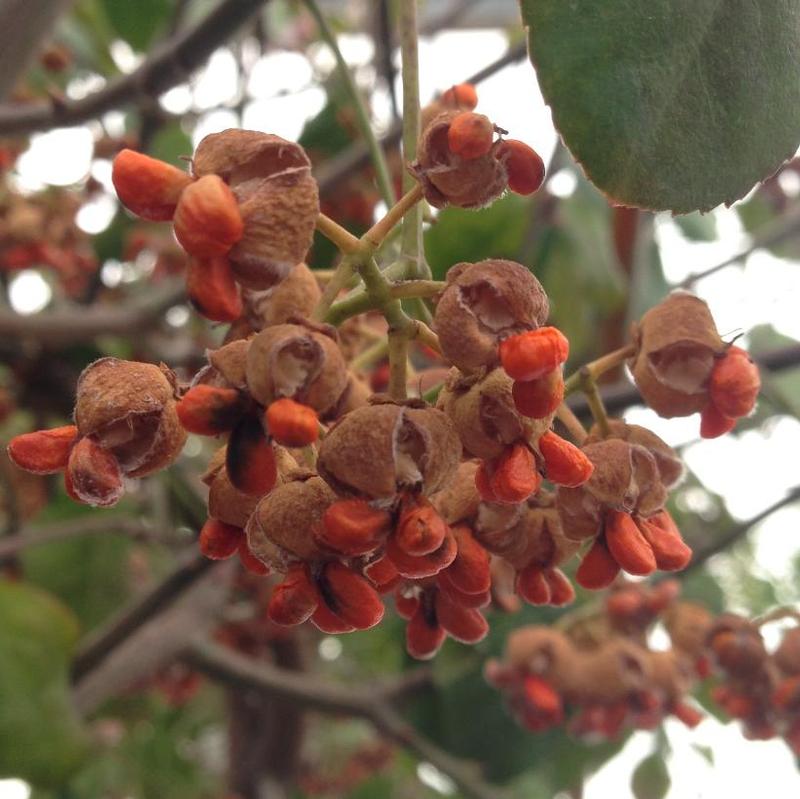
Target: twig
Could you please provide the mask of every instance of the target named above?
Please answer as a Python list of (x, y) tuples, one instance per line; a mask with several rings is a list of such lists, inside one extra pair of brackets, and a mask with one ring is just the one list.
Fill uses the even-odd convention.
[(689, 288), (696, 282), (717, 272), (728, 266), (735, 264), (744, 260), (756, 250), (771, 247), (800, 234), (800, 206), (797, 206), (783, 216), (762, 227), (752, 239), (750, 245), (737, 253), (711, 267), (691, 275), (675, 287), (678, 288)]
[(148, 329), (169, 308), (185, 299), (185, 285), (183, 280), (172, 282), (162, 291), (149, 293), (146, 301), (137, 305), (133, 300), (123, 308), (77, 307), (73, 309), (52, 311), (29, 315), (21, 315), (9, 310), (0, 310), (0, 336), (33, 338), (45, 342), (51, 342), (60, 346), (78, 341), (86, 341), (100, 334), (129, 336)]
[(567, 404), (562, 402), (556, 410), (556, 416), (573, 438), (575, 442), (578, 446), (582, 446), (587, 437), (587, 433), (582, 423)]
[(800, 625), (800, 610), (794, 607), (788, 606), (780, 606), (752, 620), (755, 626), (760, 627), (773, 622), (787, 619), (791, 619)]
[(210, 642), (194, 645), (187, 657), (192, 666), (226, 685), (263, 691), (274, 696), (290, 698), (303, 707), (325, 713), (358, 717), (370, 722), (377, 731), (434, 766), (448, 776), (467, 798), (474, 799), (499, 799), (504, 793), (484, 782), (468, 763), (450, 755), (424, 737), (389, 704), (428, 683), (431, 675), (423, 669), (397, 681), (352, 689), (335, 684), (315, 676), (302, 675), (263, 664), (256, 665), (248, 658)]
[(800, 485), (789, 491), (784, 497), (769, 506), (745, 522), (733, 526), (726, 532), (710, 541), (708, 545), (702, 548), (695, 548), (694, 555), (690, 563), (683, 571), (680, 576), (684, 576), (700, 567), (711, 558), (727, 549), (745, 536), (756, 525), (775, 512), (792, 503), (800, 500)]
[(325, 215), (321, 213), (317, 217), (316, 227), (322, 234), (338, 247), (341, 252), (347, 254), (354, 252), (359, 249), (359, 239), (337, 223)]
[(0, 104), (0, 134), (19, 134), (61, 126), (77, 125), (141, 99), (152, 102), (161, 94), (186, 79), (196, 69), (206, 62), (211, 53), (241, 28), (269, 0), (223, 0), (216, 9), (194, 26), (168, 40), (160, 47), (133, 72), (109, 81), (104, 88), (82, 99), (73, 101), (65, 100), (56, 104), (47, 102), (21, 105), (13, 104)]
[(67, 521), (27, 528), (15, 535), (0, 539), (0, 561), (24, 550), (58, 541), (89, 535), (117, 533), (133, 537), (145, 537), (153, 532), (150, 526), (130, 516), (125, 517), (103, 514), (96, 514)]
[(178, 568), (143, 597), (137, 600), (128, 608), (123, 610), (117, 617), (90, 638), (80, 649), (73, 661), (71, 675), (73, 682), (78, 682), (102, 662), (123, 642), (148, 621), (176, 601), (182, 593), (213, 567), (220, 564), (197, 554)]
[(342, 54), (337, 42), (336, 37), (318, 6), (315, 0), (304, 0), (304, 4), (316, 21), (321, 36), (333, 52), (341, 77), (356, 113), (356, 120), (373, 164), (380, 193), (387, 207), (391, 207), (395, 201), (393, 185), (384, 152), (372, 128), (369, 113), (363, 98), (356, 85), (349, 67)]

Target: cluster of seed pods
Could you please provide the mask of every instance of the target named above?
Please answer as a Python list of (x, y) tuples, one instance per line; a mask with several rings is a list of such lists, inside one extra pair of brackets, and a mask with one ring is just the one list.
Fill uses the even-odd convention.
[[(266, 614), (275, 624), (293, 626), (309, 620), (327, 634), (366, 629), (380, 622), (387, 593), (407, 623), (407, 650), (417, 658), (433, 657), (447, 636), (466, 643), (479, 642), (489, 631), (484, 611), (496, 597), (495, 574), (512, 574), (515, 594), (531, 604), (566, 605), (575, 597), (564, 566), (584, 548), (575, 580), (590, 590), (610, 586), (621, 570), (636, 575), (683, 569), (692, 555), (664, 506), (669, 491), (682, 475), (677, 455), (651, 431), (613, 419), (576, 446), (555, 433), (552, 426), (565, 392), (563, 369), (570, 347), (562, 332), (547, 324), (550, 303), (539, 282), (523, 264), (497, 259), (453, 265), (435, 302), (433, 321), (447, 375), (434, 408), (423, 400), (371, 395), (368, 381), (349, 362), (364, 347), (358, 333), (309, 321), (321, 293), (315, 276), (304, 263), (318, 216), (318, 192), (302, 147), (269, 134), (230, 130), (202, 139), (186, 172), (127, 149), (114, 161), (113, 180), (125, 207), (148, 221), (173, 221), (176, 238), (188, 254), (187, 292), (202, 315), (232, 324), (222, 346), (208, 352), (208, 365), (180, 389), (166, 368), (105, 358), (88, 367), (79, 381), (74, 426), (18, 436), (9, 449), (15, 463), (38, 474), (65, 470), (69, 492), (83, 503), (112, 505), (122, 493), (122, 477), (150, 474), (175, 460), (188, 433), (221, 440), (202, 479), (208, 488), (208, 519), (199, 536), (200, 550), (211, 559), (238, 556), (249, 572), (276, 577)], [(646, 402), (664, 416), (702, 412), (704, 436), (752, 410), (759, 375), (742, 349), (722, 343), (703, 301), (679, 293), (646, 314), (635, 329), (631, 370)], [(507, 190), (530, 194), (543, 182), (542, 159), (473, 110), (477, 100), (470, 86), (457, 86), (427, 110), (417, 161), (409, 166), (433, 206), (480, 207)], [(679, 680), (654, 654), (629, 656), (631, 642), (598, 654), (597, 669), (620, 678), (613, 719), (637, 712), (640, 724), (668, 711), (689, 716), (669, 680)], [(575, 703), (583, 673), (564, 666), (562, 687), (546, 693), (539, 673), (528, 683), (554, 716), (563, 716), (563, 702)], [(665, 671), (657, 703), (642, 687), (642, 675)], [(568, 646), (553, 632), (546, 647), (557, 660)], [(593, 730), (594, 709), (581, 724)], [(625, 664), (636, 663), (630, 674), (616, 674)]]
[[(781, 736), (796, 754), (800, 748), (800, 626), (788, 627), (773, 652), (767, 650), (757, 624), (729, 612), (715, 617), (700, 604), (679, 600), (680, 586), (675, 580), (666, 580), (653, 587), (643, 583), (615, 582), (598, 612), (557, 629), (532, 626), (518, 629), (509, 637), (502, 660), (489, 660), (484, 671), (488, 681), (502, 692), (512, 713), (524, 727), (536, 733), (563, 724), (571, 734), (592, 739), (613, 739), (628, 729), (651, 729), (671, 714), (691, 727), (699, 723), (703, 714), (689, 701), (689, 693), (702, 680), (712, 681), (710, 696), (727, 715), (740, 721), (746, 738), (764, 740)], [(648, 644), (650, 630), (659, 622), (665, 626), (672, 647), (667, 650), (653, 651)]]
[(673, 608), (678, 591), (676, 584), (669, 581), (655, 588), (623, 583), (596, 616), (564, 630), (532, 626), (518, 629), (508, 637), (503, 660), (488, 660), (485, 670), (487, 681), (502, 692), (512, 713), (527, 730), (538, 732), (562, 725), (574, 736), (592, 741), (614, 739), (628, 729), (654, 729), (668, 716), (674, 716), (692, 728), (700, 722), (703, 714), (690, 703), (688, 696), (698, 679), (691, 660), (674, 642), (671, 650), (655, 651), (647, 646), (647, 632), (654, 622)]

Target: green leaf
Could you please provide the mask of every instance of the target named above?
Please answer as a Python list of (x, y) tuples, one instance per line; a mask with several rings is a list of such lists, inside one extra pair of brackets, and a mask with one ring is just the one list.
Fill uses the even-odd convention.
[(674, 220), (684, 236), (691, 241), (708, 242), (716, 240), (718, 234), (715, 216), (708, 214), (694, 213), (683, 216), (676, 217)]
[(669, 790), (671, 781), (665, 762), (660, 754), (654, 753), (641, 761), (634, 771), (631, 780), (631, 788), (636, 799), (664, 799)]
[(118, 36), (128, 42), (134, 50), (146, 51), (154, 36), (161, 28), (166, 20), (172, 5), (168, 0), (102, 0), (102, 4), (110, 22)]
[(4, 581), (0, 583), (0, 707), (0, 777), (19, 777), (41, 787), (58, 786), (79, 767), (86, 753), (85, 737), (71, 703), (68, 676), (70, 658), (78, 636), (78, 625), (70, 611), (49, 594), (27, 584)]
[(789, 77), (800, 75), (800, 7), (795, 0), (755, 3), (749, 0), (581, 0), (522, 0), (522, 17), (529, 30), (529, 50), (545, 100), (552, 108), (554, 121), (565, 142), (592, 181), (616, 203), (679, 213), (708, 209), (737, 200), (794, 154), (800, 141), (800, 81)]

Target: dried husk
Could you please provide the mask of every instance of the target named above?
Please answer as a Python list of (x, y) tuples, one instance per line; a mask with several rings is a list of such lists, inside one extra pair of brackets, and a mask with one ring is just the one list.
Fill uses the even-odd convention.
[(494, 144), (488, 154), (477, 158), (466, 160), (450, 152), (447, 139), (450, 125), (453, 119), (460, 114), (461, 110), (448, 110), (436, 117), (423, 132), (419, 140), (417, 160), (409, 166), (409, 170), (420, 182), (423, 187), (427, 201), (436, 208), (444, 208), (447, 204), (467, 208), (479, 208), (489, 204), (504, 192), (508, 184), (508, 175), (504, 164), (495, 157), (498, 143)]
[(265, 407), (280, 397), (290, 397), (311, 407), (323, 417), (335, 408), (348, 383), (348, 375), (343, 356), (336, 342), (328, 336), (300, 325), (284, 324), (266, 328), (251, 339), (247, 355), (246, 369), (247, 385), (254, 398)]
[(681, 651), (694, 658), (698, 658), (703, 654), (706, 644), (706, 639), (713, 623), (713, 616), (705, 607), (691, 602), (681, 601), (675, 603), (664, 612), (663, 619), (664, 623), (674, 648)]
[(536, 420), (520, 415), (513, 402), (512, 391), (513, 380), (499, 367), (480, 378), (464, 378), (458, 370), (453, 369), (438, 397), (437, 407), (444, 411), (453, 422), (466, 451), (473, 456), (484, 459), (491, 459), (501, 454), (508, 445), (520, 440), (537, 440), (551, 426), (553, 415)]
[(167, 367), (106, 357), (98, 360), (86, 367), (78, 379), (76, 392), (75, 421), (81, 434), (92, 437), (103, 447), (114, 453), (124, 474), (140, 477), (164, 466), (175, 459), (183, 445), (186, 435), (175, 414), (175, 376)]
[(504, 660), (507, 665), (522, 672), (538, 675), (549, 682), (559, 690), (573, 686), (578, 680), (580, 657), (570, 640), (561, 632), (553, 628), (534, 626), (526, 626), (515, 630), (507, 637)]
[(442, 412), (432, 408), (418, 408), (384, 403), (356, 409), (342, 418), (329, 432), (319, 448), (318, 471), (338, 492), (391, 501), (402, 487), (417, 488), (425, 494), (436, 492), (453, 474), (461, 457), (461, 447), (452, 424)]
[(300, 476), (281, 485), (260, 500), (246, 527), (249, 547), (255, 556), (276, 570), (285, 571), (289, 562), (296, 559), (311, 561), (324, 559), (325, 555), (316, 545), (313, 534), (314, 528), (321, 524), (323, 513), (338, 497), (319, 476)]
[(655, 688), (668, 705), (681, 700), (691, 689), (694, 682), (690, 666), (687, 662), (684, 655), (674, 650), (664, 651), (647, 651), (648, 667), (651, 686)]
[[(675, 486), (683, 476), (684, 470), (683, 464), (676, 452), (658, 436), (650, 430), (641, 426), (628, 424), (621, 420), (613, 419), (608, 422), (609, 432), (608, 438), (617, 438), (644, 447), (655, 459), (661, 481), (665, 488), (669, 489)], [(606, 437), (602, 435), (597, 426), (593, 426), (585, 443), (593, 443), (601, 440)]]
[(579, 704), (598, 703), (611, 703), (626, 699), (632, 694), (647, 687), (650, 680), (650, 663), (647, 650), (631, 641), (621, 638), (606, 640), (598, 649), (585, 652), (580, 660), (580, 677), (567, 693), (569, 699)]
[(660, 479), (655, 459), (645, 448), (617, 439), (607, 439), (584, 446), (583, 451), (596, 467), (586, 483), (577, 488), (557, 487), (557, 504), (565, 535), (572, 540), (581, 540), (595, 536), (600, 532), (605, 511), (611, 509), (647, 517), (661, 511), (666, 499), (666, 491)]
[(192, 166), (194, 175), (217, 174), (227, 181), (239, 203), (244, 225), (243, 237), (230, 252), (229, 256), (235, 277), (244, 287), (259, 290), (266, 289), (285, 279), (294, 266), (301, 262), (310, 248), (319, 207), (318, 187), (310, 172), (310, 160), (301, 146), (271, 134), (230, 129), (204, 138), (196, 149)]
[(303, 263), (297, 263), (289, 272), (284, 280), (271, 288), (261, 291), (246, 289), (243, 296), (245, 307), (245, 314), (252, 330), (259, 331), (269, 326), (286, 323), (296, 316), (310, 317), (321, 296), (319, 285), (312, 271)]
[(780, 670), (787, 675), (800, 675), (800, 627), (795, 627), (785, 632), (780, 644), (773, 654), (774, 661)]
[(461, 522), (470, 522), (477, 516), (481, 503), (481, 499), (475, 484), (475, 477), (478, 467), (478, 461), (468, 460), (460, 463), (451, 479), (443, 489), (432, 496), (431, 501), (439, 514), (451, 526)]
[(437, 303), (433, 325), (438, 335), (444, 355), (452, 364), (465, 371), (494, 366), (498, 363), (498, 345), (500, 340), (510, 335), (537, 328), (546, 321), (549, 311), (548, 299), (540, 283), (529, 270), (520, 264), (506, 260), (492, 259), (474, 263), (458, 263), (448, 271), (446, 288)]
[(347, 385), (340, 398), (336, 406), (329, 414), (330, 419), (338, 419), (350, 412), (358, 408), (366, 406), (373, 393), (371, 388), (366, 379), (360, 375), (350, 372), (349, 375)]
[(239, 339), (225, 344), (221, 347), (213, 350), (208, 350), (206, 354), (210, 364), (223, 379), (226, 385), (238, 389), (246, 389), (246, 372), (247, 354), (249, 347), (249, 339)]
[(706, 387), (716, 356), (724, 350), (724, 343), (718, 333), (709, 309), (704, 301), (686, 292), (674, 292), (658, 305), (646, 312), (633, 330), (633, 339), (637, 350), (630, 363), (635, 382), (647, 405), (664, 417), (686, 416), (702, 410), (708, 401)]

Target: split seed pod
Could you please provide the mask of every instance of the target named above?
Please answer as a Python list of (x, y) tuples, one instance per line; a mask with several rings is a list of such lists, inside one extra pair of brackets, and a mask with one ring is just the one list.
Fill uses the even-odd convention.
[(234, 487), (229, 478), (225, 466), (226, 450), (224, 446), (216, 452), (202, 478), (203, 482), (209, 487), (208, 504), (208, 513), (210, 518), (239, 528), (244, 528), (259, 502), (259, 498), (245, 494)]
[(427, 201), (436, 208), (444, 208), (447, 204), (467, 208), (479, 208), (489, 204), (500, 196), (507, 187), (508, 181), (505, 164), (495, 156), (499, 143), (493, 144), (487, 153), (479, 157), (466, 160), (450, 151), (448, 136), (451, 123), (462, 112), (454, 110), (444, 112), (435, 118), (423, 132), (419, 142), (417, 160), (408, 168), (422, 184)]
[(565, 535), (572, 540), (581, 540), (595, 536), (600, 532), (605, 512), (612, 510), (648, 517), (661, 510), (666, 499), (666, 491), (660, 477), (656, 460), (646, 448), (617, 439), (607, 439), (584, 446), (583, 451), (596, 467), (586, 483), (576, 488), (559, 487), (557, 491), (557, 503)]
[(418, 489), (425, 495), (440, 489), (455, 471), (461, 455), (461, 446), (452, 423), (442, 412), (433, 408), (382, 403), (356, 409), (345, 416), (330, 430), (320, 446), (318, 464), (319, 474), (341, 494), (352, 494), (373, 499), (392, 500), (402, 488)]
[(474, 263), (458, 263), (447, 272), (447, 285), (437, 304), (433, 326), (438, 335), (444, 355), (452, 364), (465, 371), (496, 365), (498, 361), (498, 343), (506, 336), (537, 328), (546, 321), (549, 311), (548, 299), (540, 283), (526, 267), (512, 261), (493, 259)]
[(534, 441), (551, 426), (552, 416), (534, 420), (523, 416), (517, 411), (512, 394), (513, 382), (502, 369), (495, 369), (479, 379), (465, 378), (454, 368), (439, 395), (437, 407), (444, 411), (453, 421), (465, 450), (476, 457), (487, 460), (497, 457), (511, 444), (522, 439)]
[(246, 317), (254, 330), (259, 331), (269, 326), (287, 323), (294, 317), (310, 317), (321, 295), (318, 282), (312, 271), (303, 263), (298, 263), (289, 272), (286, 278), (277, 285), (262, 291), (246, 290), (244, 294)]
[(167, 466), (178, 457), (187, 436), (177, 417), (175, 395), (175, 377), (166, 367), (105, 357), (87, 366), (78, 379), (76, 394), (75, 421), (81, 436), (90, 436), (116, 457), (124, 474), (131, 477), (144, 476)]
[(707, 304), (699, 298), (684, 292), (674, 292), (658, 305), (646, 312), (633, 330), (633, 339), (637, 350), (630, 363), (635, 382), (646, 403), (662, 417), (687, 416), (702, 410), (708, 402), (707, 385), (716, 357), (726, 348), (719, 335)]
[(322, 517), (328, 507), (336, 500), (336, 495), (318, 475), (298, 475), (297, 479), (290, 480), (274, 489), (259, 502), (246, 527), (248, 543), (254, 555), (277, 571), (286, 571), (288, 564), (294, 560), (313, 561), (325, 559), (325, 555), (316, 543), (314, 532), (322, 523)]
[(192, 167), (195, 177), (217, 174), (226, 181), (237, 199), (244, 224), (243, 236), (228, 254), (237, 280), (245, 287), (258, 290), (269, 288), (284, 279), (296, 264), (302, 262), (311, 245), (319, 206), (318, 187), (311, 174), (309, 158), (301, 146), (274, 135), (251, 131), (231, 129), (204, 137), (195, 151)]
[(267, 328), (251, 339), (247, 353), (246, 366), (247, 385), (254, 398), (266, 408), (278, 398), (287, 397), (312, 407), (322, 418), (334, 409), (348, 384), (348, 375), (345, 362), (337, 343), (329, 336), (304, 326), (292, 324), (282, 324)]

